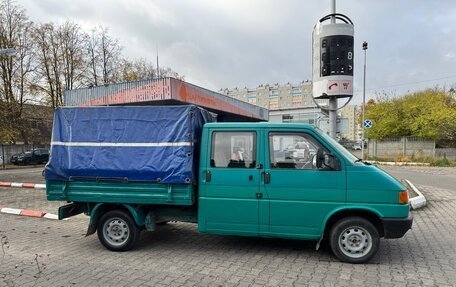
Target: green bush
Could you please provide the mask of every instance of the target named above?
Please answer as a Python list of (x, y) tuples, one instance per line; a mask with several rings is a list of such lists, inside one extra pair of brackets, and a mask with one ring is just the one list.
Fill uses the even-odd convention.
[(430, 162), (430, 166), (448, 167), (456, 167), (456, 162), (451, 162), (446, 158), (433, 158)]
[(439, 157), (418, 157), (420, 158), (414, 157), (410, 158), (406, 157), (384, 158), (374, 157), (369, 157), (368, 160), (371, 160), (381, 162), (399, 162), (406, 163), (410, 162), (425, 163), (429, 163), (430, 166), (447, 167), (456, 167), (456, 162), (449, 161), (447, 158)]

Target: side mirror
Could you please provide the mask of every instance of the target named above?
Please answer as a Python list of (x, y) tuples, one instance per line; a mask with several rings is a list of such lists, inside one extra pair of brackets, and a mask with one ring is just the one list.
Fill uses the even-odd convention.
[(332, 170), (340, 170), (340, 162), (338, 158), (332, 154), (328, 153), (325, 153), (323, 149), (319, 148), (317, 151), (316, 158), (316, 167), (319, 169), (323, 167), (326, 167)]
[(331, 169), (332, 170), (340, 170), (340, 162), (338, 158), (332, 154), (324, 154), (324, 160), (323, 165)]
[(323, 149), (321, 148), (320, 147), (317, 151), (316, 156), (316, 166), (318, 169), (322, 168), (323, 164), (325, 160), (325, 154)]

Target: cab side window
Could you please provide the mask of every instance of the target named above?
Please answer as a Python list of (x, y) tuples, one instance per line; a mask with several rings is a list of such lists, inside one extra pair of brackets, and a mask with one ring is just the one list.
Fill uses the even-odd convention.
[(299, 133), (269, 133), (270, 164), (271, 168), (284, 169), (315, 169), (315, 159), (318, 149), (323, 147), (320, 143), (309, 134)]
[(256, 133), (252, 132), (213, 132), (212, 136), (211, 153), (210, 166), (218, 168), (255, 168), (256, 162)]

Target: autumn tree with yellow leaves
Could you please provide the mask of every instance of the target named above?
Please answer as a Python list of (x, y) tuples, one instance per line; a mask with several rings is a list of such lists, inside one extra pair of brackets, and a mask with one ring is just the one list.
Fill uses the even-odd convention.
[(426, 90), (417, 92), (406, 95), (402, 97), (390, 98), (385, 96), (368, 102), (366, 106), (365, 118), (373, 121), (373, 127), (365, 130), (367, 138), (382, 139), (387, 137), (410, 136), (417, 136), (422, 138), (433, 139), (447, 144), (456, 145), (456, 99), (451, 95), (442, 90), (436, 89), (428, 89)]

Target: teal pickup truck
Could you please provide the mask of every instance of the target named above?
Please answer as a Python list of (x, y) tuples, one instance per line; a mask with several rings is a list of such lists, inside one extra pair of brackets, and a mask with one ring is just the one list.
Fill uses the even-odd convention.
[[(111, 133), (119, 133), (114, 139), (106, 139), (106, 126), (92, 127), (98, 120), (91, 118), (91, 108), (72, 109), (64, 108), (56, 111), (50, 161), (46, 167), (47, 200), (70, 202), (58, 210), (60, 220), (81, 213), (91, 216), (87, 235), (97, 232), (100, 241), (107, 248), (114, 251), (130, 250), (138, 240), (141, 230), (154, 231), (158, 225), (173, 221), (197, 223), (200, 233), (314, 240), (319, 247), (321, 240), (328, 240), (334, 255), (344, 262), (363, 263), (372, 258), (378, 250), (381, 238), (400, 238), (412, 227), (412, 221), (407, 190), (400, 182), (379, 168), (359, 160), (334, 140), (317, 128), (304, 124), (246, 123), (220, 123), (204, 121), (199, 132), (195, 130), (190, 141), (162, 137), (182, 127), (182, 124), (156, 129), (151, 133), (161, 133), (161, 141), (136, 140), (134, 135), (128, 134), (126, 143), (122, 137), (132, 125), (131, 121), (123, 127), (113, 127), (111, 119), (103, 118), (100, 122), (111, 123)], [(179, 176), (185, 171), (179, 170), (184, 164), (191, 173), (177, 182), (167, 181), (171, 176), (164, 174), (158, 176), (154, 173), (169, 168)], [(182, 164), (176, 156), (182, 148), (188, 148), (182, 156), (193, 161)], [(165, 153), (172, 155), (163, 161), (158, 158)], [(131, 133), (146, 133), (145, 127)], [(152, 170), (145, 178), (136, 178), (137, 174), (145, 175)], [(77, 119), (87, 119), (91, 120), (77, 123)], [(196, 109), (189, 117), (195, 119)], [(123, 157), (124, 164), (119, 164), (118, 159)], [(178, 114), (186, 119), (188, 114)], [(142, 170), (146, 165), (152, 169)], [(115, 109), (105, 107), (96, 109)], [(107, 162), (102, 162), (105, 155)], [(107, 113), (113, 115), (122, 113)]]

